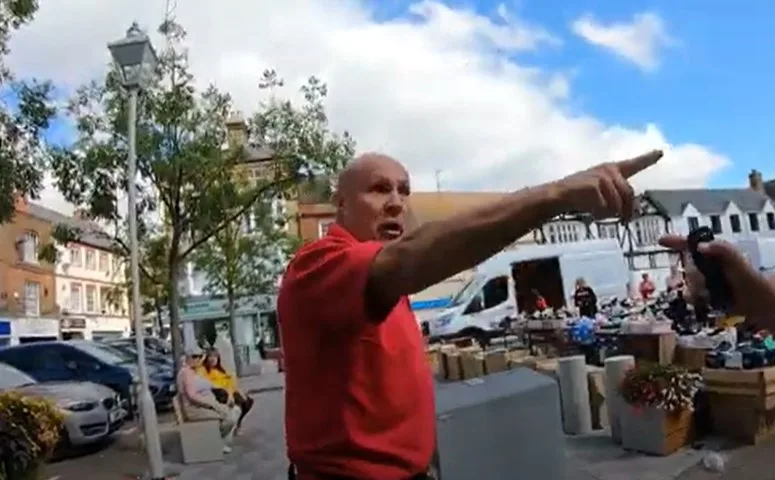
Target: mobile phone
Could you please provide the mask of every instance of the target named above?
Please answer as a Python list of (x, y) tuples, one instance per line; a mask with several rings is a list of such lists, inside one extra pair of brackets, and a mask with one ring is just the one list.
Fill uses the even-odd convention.
[(702, 243), (712, 242), (715, 238), (712, 230), (708, 227), (700, 227), (690, 232), (687, 238), (689, 251), (692, 257), (693, 262), (705, 279), (706, 287), (709, 294), (709, 302), (711, 307), (715, 310), (727, 311), (733, 304), (732, 292), (727, 279), (725, 275), (721, 264), (715, 259), (706, 256), (698, 251), (698, 246)]

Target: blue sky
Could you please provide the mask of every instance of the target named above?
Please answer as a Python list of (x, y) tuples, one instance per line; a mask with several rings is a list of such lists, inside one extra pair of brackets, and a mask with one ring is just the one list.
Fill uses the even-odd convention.
[[(772, 20), (775, 16), (775, 2), (748, 0), (743, 8), (734, 2), (719, 0), (644, 1), (584, 0), (523, 0), (509, 5), (524, 21), (541, 25), (564, 41), (561, 48), (545, 48), (519, 55), (518, 63), (561, 71), (572, 71), (572, 107), (609, 123), (634, 127), (653, 120), (673, 142), (699, 143), (728, 156), (734, 165), (711, 177), (710, 186), (738, 185), (752, 168), (762, 170), (768, 177), (775, 177), (775, 165), (770, 160), (775, 147), (775, 137), (771, 133), (771, 119), (775, 110), (775, 95), (768, 95), (775, 70), (775, 32), (772, 28)], [(589, 13), (603, 23), (625, 21), (642, 12), (653, 12), (661, 17), (674, 44), (661, 52), (659, 69), (647, 72), (601, 48), (591, 45), (571, 32), (569, 26), (577, 17)], [(384, 20), (404, 15), (409, 0), (375, 1), (375, 13)], [(451, 0), (447, 4), (475, 9), (478, 13), (495, 17), (500, 0), (457, 1)]]
[[(256, 79), (264, 67), (276, 68), (292, 85), (315, 73), (330, 83), (329, 110), (333, 130), (351, 130), (361, 149), (385, 150), (407, 164), (419, 190), (435, 189), (435, 171), (442, 170), (442, 188), (458, 189), (505, 190), (552, 179), (603, 160), (611, 160), (667, 143), (673, 149), (659, 167), (641, 175), (648, 188), (676, 188), (686, 186), (742, 186), (752, 168), (762, 170), (767, 178), (775, 178), (775, 165), (768, 160), (775, 143), (769, 134), (769, 114), (775, 110), (775, 97), (767, 94), (775, 63), (771, 60), (775, 39), (769, 24), (775, 16), (775, 2), (748, 0), (744, 9), (727, 0), (629, 0), (445, 0), (446, 12), (433, 0), (296, 0), (292, 2), (257, 2), (249, 0), (227, 0), (235, 7), (205, 9), (180, 1), (177, 13), (189, 32), (193, 68), (198, 78), (206, 78), (233, 95), (239, 108), (248, 113), (257, 103)], [(91, 78), (93, 73), (103, 71), (108, 59), (104, 43), (122, 33), (128, 19), (137, 14), (142, 25), (159, 24), (159, 0), (125, 0), (97, 4), (84, 16), (62, 24), (61, 19), (79, 0), (61, 0), (44, 3), (33, 25), (16, 35), (14, 70), (54, 79), (62, 91)], [(570, 87), (568, 98), (554, 100), (548, 87), (541, 92), (513, 72), (488, 70), (487, 47), (472, 46), (471, 37), (492, 34), (492, 24), (508, 24), (508, 34), (515, 34), (523, 24), (545, 30), (562, 43), (544, 42), (534, 48), (514, 47), (497, 53), (521, 66), (563, 75)], [(646, 68), (574, 32), (572, 25), (589, 14), (598, 25), (627, 24), (645, 13), (659, 19), (670, 42), (655, 50), (656, 68)], [(48, 135), (53, 142), (65, 142), (73, 135), (66, 122), (57, 122)], [(54, 25), (62, 25), (73, 45), (61, 45), (48, 39)], [(255, 29), (255, 18), (272, 18), (272, 29)], [(435, 12), (417, 16), (416, 10), (422, 2)], [(475, 67), (452, 62), (459, 58), (473, 59)], [(463, 11), (473, 11), (490, 19), (465, 17)], [(451, 24), (464, 31), (444, 34)], [(504, 21), (498, 14), (505, 8), (511, 21)], [(721, 168), (726, 157), (733, 164)], [(371, 18), (361, 8), (370, 6)]]

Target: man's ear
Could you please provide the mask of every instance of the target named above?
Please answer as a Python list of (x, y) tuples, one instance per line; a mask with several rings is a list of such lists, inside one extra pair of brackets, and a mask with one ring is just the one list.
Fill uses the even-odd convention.
[(342, 208), (344, 201), (343, 203), (343, 198), (341, 194), (338, 190), (334, 190), (331, 195), (330, 201), (333, 206), (337, 207), (337, 209)]

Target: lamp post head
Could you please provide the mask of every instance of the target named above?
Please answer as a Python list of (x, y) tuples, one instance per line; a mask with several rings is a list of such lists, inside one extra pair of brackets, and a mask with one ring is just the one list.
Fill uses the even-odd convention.
[(158, 62), (158, 58), (147, 34), (142, 31), (135, 21), (127, 31), (126, 37), (108, 44), (112, 57), (118, 68), (122, 84), (126, 89), (138, 89), (144, 87), (146, 82), (150, 80), (154, 74)]

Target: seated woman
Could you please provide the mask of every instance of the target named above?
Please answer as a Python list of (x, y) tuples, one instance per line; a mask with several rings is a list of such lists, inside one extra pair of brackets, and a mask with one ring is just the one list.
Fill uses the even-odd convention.
[(238, 408), (219, 403), (213, 393), (213, 386), (209, 380), (196, 371), (202, 364), (203, 354), (199, 348), (187, 350), (177, 377), (177, 383), (182, 414), (185, 419), (191, 421), (215, 419), (220, 420), (220, 429), (224, 444), (223, 450), (226, 454), (231, 452), (230, 446), (240, 413)]
[(216, 397), (222, 403), (229, 405), (235, 405), (240, 409), (240, 414), (237, 422), (236, 431), (239, 431), (243, 420), (254, 404), (254, 400), (247, 395), (239, 392), (236, 378), (225, 371), (221, 364), (220, 354), (215, 348), (207, 351), (204, 362), (197, 370), (198, 373), (209, 380), (213, 387), (222, 391), (223, 395), (216, 391)]

